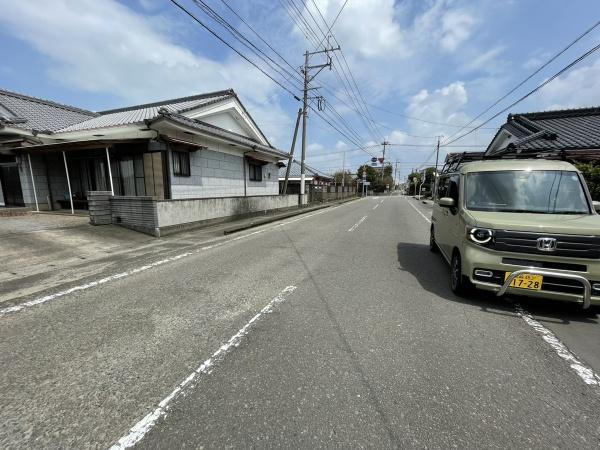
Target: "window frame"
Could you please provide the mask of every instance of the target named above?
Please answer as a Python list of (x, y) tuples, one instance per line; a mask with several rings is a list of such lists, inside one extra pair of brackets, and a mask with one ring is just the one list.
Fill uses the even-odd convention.
[(260, 182), (264, 181), (263, 180), (263, 169), (262, 171), (263, 166), (258, 164), (253, 163), (249, 161), (248, 164), (248, 171), (249, 181)]
[(191, 160), (189, 152), (176, 150), (172, 150), (173, 175), (180, 177), (191, 177)]

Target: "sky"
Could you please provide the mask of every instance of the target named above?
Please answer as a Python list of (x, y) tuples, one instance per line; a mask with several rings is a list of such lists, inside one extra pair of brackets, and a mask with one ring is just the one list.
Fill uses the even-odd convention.
[[(444, 143), (470, 130), (463, 127), (600, 19), (599, 0), (363, 0), (347, 0), (203, 0), (284, 69), (277, 68), (286, 78), (269, 68), (209, 18), (194, 0), (178, 0), (182, 5), (290, 90), (286, 91), (213, 36), (168, 0), (0, 0), (0, 88), (96, 111), (219, 90), (233, 88), (273, 145), (288, 152), (300, 103), (291, 94), (301, 98), (299, 67), (304, 63), (304, 51), (314, 51), (327, 33), (331, 46), (342, 48), (331, 54), (333, 70), (323, 69), (311, 83), (311, 97), (323, 96), (324, 111), (319, 112), (315, 98), (308, 116), (307, 163), (328, 174), (345, 167), (352, 170), (382, 153), (381, 141), (387, 141), (386, 160), (398, 168), (398, 178), (405, 178), (413, 169), (434, 165), (437, 136)], [(440, 150), (441, 160), (447, 152), (484, 150), (509, 112), (514, 113), (600, 105), (600, 52), (595, 53), (530, 97), (476, 131)], [(600, 42), (599, 26), (510, 96), (470, 125), (479, 125)], [(310, 57), (310, 66), (327, 62), (323, 53)], [(250, 25), (282, 58), (271, 51), (241, 20)], [(338, 17), (329, 34), (326, 29)]]

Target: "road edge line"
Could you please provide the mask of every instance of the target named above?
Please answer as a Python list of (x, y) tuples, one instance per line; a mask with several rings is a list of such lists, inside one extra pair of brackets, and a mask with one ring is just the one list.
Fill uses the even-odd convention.
[(132, 447), (144, 438), (147, 433), (153, 429), (159, 419), (164, 416), (171, 402), (181, 395), (184, 389), (192, 386), (191, 383), (197, 376), (204, 374), (209, 374), (218, 362), (222, 360), (233, 348), (238, 346), (243, 338), (247, 335), (253, 326), (266, 314), (272, 312), (274, 307), (286, 300), (286, 295), (294, 292), (298, 287), (291, 285), (285, 288), (254, 316), (235, 334), (225, 343), (220, 346), (217, 350), (186, 378), (171, 391), (171, 393), (158, 403), (158, 406), (129, 429), (129, 433), (122, 437), (114, 444), (110, 448), (110, 450), (120, 450)]

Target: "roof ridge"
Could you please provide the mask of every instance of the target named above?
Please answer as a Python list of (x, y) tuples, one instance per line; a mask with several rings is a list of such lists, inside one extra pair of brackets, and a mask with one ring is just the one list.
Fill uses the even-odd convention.
[(525, 113), (511, 114), (511, 116), (521, 116), (531, 120), (547, 119), (564, 118), (591, 115), (600, 115), (600, 106), (593, 106), (589, 107), (561, 109)]
[(6, 95), (47, 105), (67, 110), (74, 112), (77, 112), (89, 115), (92, 117), (96, 117), (98, 113), (69, 105), (64, 104), (41, 98), (19, 93), (11, 91), (4, 89), (0, 89), (0, 94)]
[(168, 104), (181, 102), (185, 101), (196, 100), (222, 95), (235, 95), (234, 89), (229, 89), (223, 90), (183, 97), (171, 99), (161, 100), (163, 101), (153, 102), (144, 104), (134, 105), (126, 107), (107, 110), (99, 111), (99, 114), (102, 115), (139, 109), (152, 107), (163, 106)]

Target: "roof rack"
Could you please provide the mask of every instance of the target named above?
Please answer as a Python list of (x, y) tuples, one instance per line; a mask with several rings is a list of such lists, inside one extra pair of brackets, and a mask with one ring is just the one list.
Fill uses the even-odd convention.
[(558, 160), (574, 162), (598, 161), (600, 158), (600, 152), (594, 149), (586, 150), (571, 150), (567, 149), (555, 150), (521, 150), (509, 145), (504, 151), (490, 155), (486, 155), (485, 152), (473, 152), (451, 153), (447, 154), (444, 164), (440, 174), (452, 172), (456, 172), (462, 164), (475, 161), (509, 159), (535, 159)]
[(485, 157), (485, 152), (463, 152), (461, 153), (448, 153), (445, 160), (441, 173), (445, 173), (457, 171), (461, 164), (468, 162), (483, 160)]

